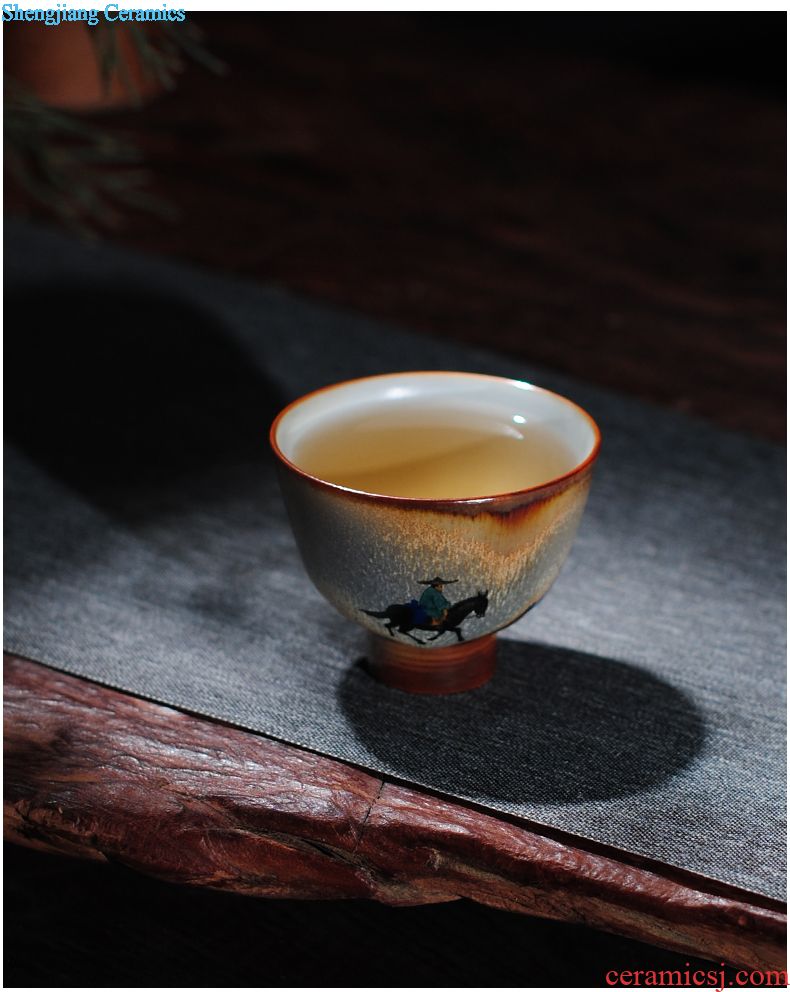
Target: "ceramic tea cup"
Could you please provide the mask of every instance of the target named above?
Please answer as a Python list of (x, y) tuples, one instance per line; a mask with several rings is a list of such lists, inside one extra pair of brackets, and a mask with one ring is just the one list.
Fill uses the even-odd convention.
[(495, 632), (513, 623), (545, 595), (566, 559), (582, 515), (601, 441), (594, 419), (570, 400), (528, 383), (485, 375), (449, 372), (408, 372), (350, 380), (309, 393), (283, 409), (271, 427), (270, 441), (277, 458), (282, 493), (304, 565), (315, 586), (342, 614), (372, 634), (369, 668), (384, 683), (413, 692), (445, 693), (472, 689), (490, 679), (495, 665)]

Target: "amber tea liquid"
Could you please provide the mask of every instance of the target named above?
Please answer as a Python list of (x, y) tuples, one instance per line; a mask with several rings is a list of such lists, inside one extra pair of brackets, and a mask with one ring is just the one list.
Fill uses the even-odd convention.
[(542, 424), (530, 424), (522, 417), (514, 417), (511, 422), (488, 420), (469, 411), (438, 411), (430, 407), (418, 412), (411, 408), (408, 413), (373, 410), (363, 416), (336, 420), (313, 430), (296, 446), (294, 462), (304, 471), (323, 480), (349, 488), (381, 495), (438, 499), (473, 498), (513, 492), (551, 481), (575, 468), (575, 459), (563, 441)]

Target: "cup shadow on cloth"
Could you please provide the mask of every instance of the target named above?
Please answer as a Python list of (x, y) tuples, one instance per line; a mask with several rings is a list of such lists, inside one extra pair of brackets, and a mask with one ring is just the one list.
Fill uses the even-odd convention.
[(259, 471), (269, 458), (265, 432), (284, 400), (214, 314), (181, 299), (161, 293), (67, 288), (10, 293), (6, 298), (6, 358), (11, 369), (6, 394), (6, 436), (42, 468), (118, 519), (136, 521), (157, 513), (161, 506), (172, 512), (203, 498), (223, 498), (223, 477), (238, 466), (255, 462)]
[(339, 702), (352, 729), (365, 748), (399, 777), (468, 798), (513, 803), (568, 803), (614, 799), (634, 795), (661, 784), (687, 766), (701, 750), (705, 736), (704, 719), (693, 701), (677, 688), (634, 665), (565, 648), (499, 638), (497, 674), (488, 685), (468, 693), (446, 696), (411, 695), (377, 684), (366, 671), (364, 658), (349, 669), (339, 689)]

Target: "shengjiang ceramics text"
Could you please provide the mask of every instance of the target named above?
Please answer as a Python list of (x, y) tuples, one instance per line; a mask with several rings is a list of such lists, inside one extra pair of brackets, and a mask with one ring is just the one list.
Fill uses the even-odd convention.
[(2, 22), (37, 22), (49, 27), (56, 27), (63, 23), (81, 22), (93, 28), (103, 21), (110, 23), (141, 22), (178, 22), (186, 20), (186, 10), (179, 8), (169, 8), (166, 3), (154, 8), (132, 8), (122, 7), (116, 3), (111, 3), (102, 8), (73, 8), (64, 3), (58, 3), (51, 7), (23, 9), (18, 3), (2, 5)]

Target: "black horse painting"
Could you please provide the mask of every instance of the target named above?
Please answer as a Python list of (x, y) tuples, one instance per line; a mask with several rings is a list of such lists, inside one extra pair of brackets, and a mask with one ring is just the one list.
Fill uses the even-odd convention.
[(426, 640), (420, 640), (410, 632), (415, 629), (433, 633), (432, 637), (427, 638), (428, 641), (436, 640), (447, 632), (455, 633), (459, 642), (464, 640), (460, 625), (472, 612), (478, 617), (485, 616), (488, 606), (488, 589), (484, 592), (478, 591), (476, 595), (462, 600), (451, 605), (442, 621), (436, 624), (414, 622), (414, 610), (411, 604), (394, 604), (381, 611), (361, 610), (369, 616), (387, 621), (386, 626), (391, 636), (395, 637), (395, 630), (409, 637), (419, 644), (425, 644)]

